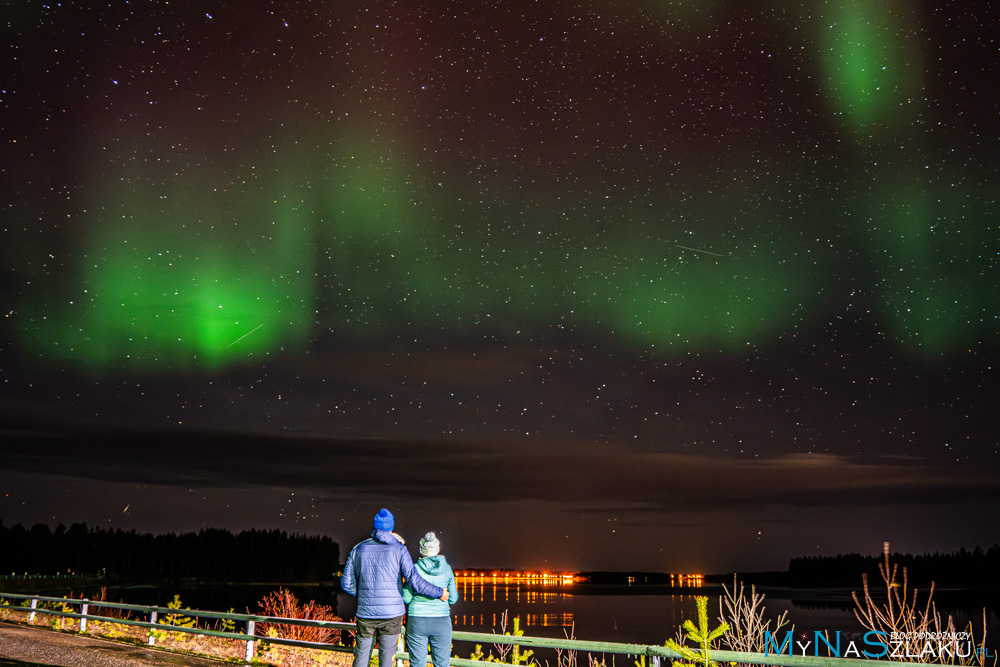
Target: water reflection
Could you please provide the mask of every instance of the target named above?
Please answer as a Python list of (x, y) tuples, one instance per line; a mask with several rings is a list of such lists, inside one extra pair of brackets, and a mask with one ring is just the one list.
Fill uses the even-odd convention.
[[(621, 576), (596, 583), (588, 576), (570, 572), (555, 573), (490, 570), (463, 570), (455, 573), (461, 600), (453, 609), (453, 628), (474, 632), (502, 632), (511, 628), (513, 618), (517, 617), (526, 634), (561, 637), (574, 631), (577, 637), (583, 628), (602, 631), (587, 637), (614, 640), (656, 639), (655, 643), (662, 642), (680, 622), (694, 612), (693, 595), (662, 595), (667, 590), (681, 588), (699, 588), (704, 584), (702, 575), (659, 575), (655, 581), (645, 575)], [(502, 626), (505, 611), (508, 616), (507, 628)]]
[[(530, 596), (522, 587), (519, 596), (515, 586), (506, 591), (498, 588), (495, 601), (493, 592), (487, 585), (481, 595), (478, 585), (474, 598), (461, 598), (453, 608), (453, 627), (457, 630), (488, 633), (511, 631), (514, 616), (520, 618), (520, 628), (529, 636), (564, 638), (569, 635), (595, 641), (610, 641), (659, 645), (675, 634), (678, 626), (686, 619), (694, 618), (696, 607), (693, 595), (666, 594), (649, 592), (622, 594), (594, 590), (583, 584), (574, 594), (564, 589)], [(508, 616), (506, 628), (501, 627), (505, 610)], [(718, 606), (718, 598), (713, 596), (714, 606)]]
[(457, 580), (462, 599), (469, 602), (507, 602), (533, 604), (555, 604), (563, 601), (570, 596), (571, 592), (559, 590), (555, 591), (533, 589), (523, 584), (487, 584), (483, 582), (472, 582), (468, 580)]
[(574, 613), (566, 611), (537, 611), (538, 606), (566, 605), (571, 596), (570, 589), (578, 581), (576, 573), (542, 573), (507, 571), (460, 571), (455, 574), (464, 610), (471, 606), (487, 607), (489, 612), (453, 614), (453, 626), (471, 631), (490, 630), (501, 627), (503, 610), (510, 610), (510, 616), (518, 616), (521, 620), (521, 627), (572, 627), (574, 623)]
[[(575, 624), (573, 612), (550, 612), (548, 613), (529, 613), (517, 617), (522, 619), (521, 627), (544, 627), (567, 628), (571, 627)], [(453, 615), (453, 626), (472, 631), (500, 629), (503, 623), (502, 614), (493, 613), (489, 615), (483, 614), (476, 615), (458, 614)], [(508, 624), (511, 623), (508, 617)]]

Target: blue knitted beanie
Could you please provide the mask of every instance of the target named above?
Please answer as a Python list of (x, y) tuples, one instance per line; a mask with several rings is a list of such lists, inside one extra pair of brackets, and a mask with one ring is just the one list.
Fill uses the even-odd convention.
[(374, 529), (379, 530), (392, 531), (394, 528), (394, 515), (388, 510), (383, 507), (374, 518)]

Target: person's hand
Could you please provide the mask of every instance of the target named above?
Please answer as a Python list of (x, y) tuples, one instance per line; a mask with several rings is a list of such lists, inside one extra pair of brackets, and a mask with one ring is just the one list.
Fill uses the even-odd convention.
[(443, 594), (441, 598), (439, 598), (443, 601), (447, 602), (449, 598), (449, 592), (447, 588), (443, 588)]

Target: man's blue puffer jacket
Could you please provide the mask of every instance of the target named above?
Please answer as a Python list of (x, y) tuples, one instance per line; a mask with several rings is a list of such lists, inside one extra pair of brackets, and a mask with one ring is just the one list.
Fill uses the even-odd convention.
[(357, 617), (368, 619), (386, 619), (401, 616), (406, 612), (402, 597), (402, 577), (420, 594), (430, 598), (440, 598), (443, 594), (443, 589), (427, 582), (419, 575), (407, 550), (394, 533), (382, 530), (374, 530), (369, 539), (358, 544), (351, 550), (344, 568), (341, 584), (344, 591), (357, 598)]

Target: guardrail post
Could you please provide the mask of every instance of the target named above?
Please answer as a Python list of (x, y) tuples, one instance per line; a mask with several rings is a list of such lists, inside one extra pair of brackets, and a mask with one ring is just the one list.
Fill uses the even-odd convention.
[(86, 631), (88, 608), (89, 607), (87, 599), (83, 599), (83, 602), (81, 610), (82, 617), (80, 619), (80, 632), (82, 633)]
[(38, 602), (37, 598), (32, 598), (30, 605), (31, 612), (29, 613), (28, 620), (29, 623), (33, 623), (36, 615), (36, 611)]
[(245, 662), (249, 663), (253, 661), (255, 650), (255, 643), (254, 639), (255, 633), (255, 620), (248, 620), (246, 633), (248, 637), (246, 641), (245, 658)]
[[(154, 628), (150, 627), (148, 633), (147, 645), (152, 646), (155, 644)], [(149, 623), (153, 625), (157, 624), (157, 617), (158, 615), (156, 610), (151, 610), (149, 618)]]

